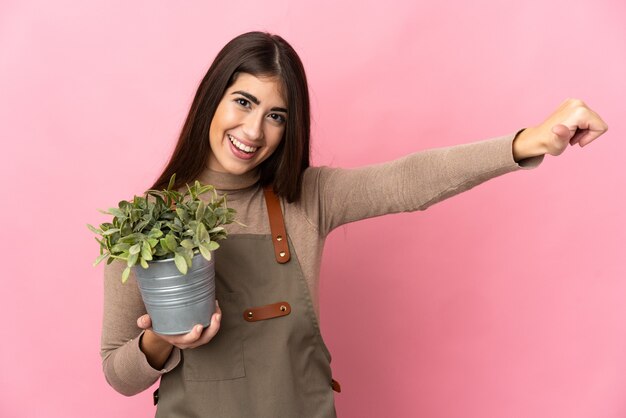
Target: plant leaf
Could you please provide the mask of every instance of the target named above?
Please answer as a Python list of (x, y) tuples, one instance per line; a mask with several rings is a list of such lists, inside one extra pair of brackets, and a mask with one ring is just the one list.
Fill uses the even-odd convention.
[(134, 253), (136, 254), (132, 254), (128, 257), (127, 264), (128, 267), (131, 267), (136, 264), (136, 263), (138, 259), (138, 253)]
[(129, 276), (130, 272), (130, 267), (126, 267), (122, 274), (122, 283), (125, 283), (127, 280)]
[(164, 248), (159, 245), (155, 249), (154, 255), (157, 257), (163, 257), (163, 258), (167, 255), (168, 255), (172, 254), (168, 250)]
[(111, 252), (115, 252), (115, 253), (127, 251), (130, 249), (130, 244), (121, 242), (120, 242), (116, 244), (111, 248)]
[(174, 260), (176, 265), (178, 269), (183, 275), (187, 274), (188, 267), (184, 256), (179, 253), (175, 253)]
[(188, 239), (184, 239), (186, 240), (181, 241), (180, 245), (185, 248), (188, 249), (192, 249), (194, 248), (194, 244), (192, 240)]
[(201, 221), (198, 225), (196, 233), (196, 238), (201, 241), (207, 241), (209, 238), (209, 233), (208, 233), (206, 228), (202, 222)]
[(109, 213), (113, 215), (118, 218), (127, 218), (126, 213), (121, 210), (117, 208), (109, 208)]
[(194, 254), (194, 253), (192, 249), (185, 249), (183, 252), (183, 254), (186, 260), (188, 266), (190, 269), (192, 265), (192, 261)]
[(212, 257), (211, 252), (208, 245), (205, 243), (203, 242), (199, 244), (199, 249), (203, 257), (208, 261), (210, 261)]
[(98, 229), (89, 224), (87, 224), (87, 227), (93, 232), (97, 234), (102, 234), (103, 231), (100, 229)]
[(167, 246), (167, 247), (170, 251), (175, 252), (175, 251), (178, 246), (178, 244), (174, 235), (170, 233), (168, 233), (165, 238), (165, 242)]
[(129, 248), (129, 253), (132, 255), (138, 254), (141, 250), (141, 245), (142, 244), (138, 243), (136, 244), (135, 244)]
[(210, 185), (200, 186), (198, 182), (198, 186), (200, 187), (198, 195), (201, 195), (209, 191), (213, 191), (214, 189), (214, 187)]
[(187, 217), (186, 212), (182, 207), (177, 207), (176, 209), (176, 213), (181, 220), (186, 221), (187, 221)]
[(196, 221), (201, 221), (201, 220), (203, 217), (205, 212), (206, 206), (203, 201), (200, 201), (197, 208), (195, 216)]
[(125, 222), (123, 226), (121, 228), (121, 235), (124, 236), (129, 235), (133, 233), (132, 227), (131, 227), (130, 223)]
[(142, 258), (140, 258), (140, 262), (141, 266), (145, 269), (147, 269), (149, 266), (147, 262), (147, 261)]
[(154, 228), (148, 233), (149, 238), (159, 238), (163, 236), (163, 232), (160, 229)]
[(214, 241), (210, 241), (208, 244), (208, 246), (209, 250), (213, 251), (218, 249), (220, 245), (216, 242)]
[(139, 222), (133, 227), (133, 228), (135, 232), (143, 232), (144, 228), (148, 225), (150, 221), (148, 220), (143, 220)]
[(144, 241), (142, 246), (141, 253), (142, 260), (151, 260), (153, 259), (152, 255), (152, 251), (150, 243), (148, 241)]
[(170, 179), (169, 183), (167, 187), (167, 190), (172, 190), (173, 187), (175, 183), (176, 172), (175, 174), (174, 172)]
[(134, 244), (139, 240), (143, 238), (143, 234), (137, 233), (132, 233), (127, 235), (122, 233), (123, 237), (118, 240), (123, 243)]
[(93, 265), (94, 267), (107, 257), (110, 255), (107, 253), (103, 253), (105, 254), (101, 254), (94, 262)]

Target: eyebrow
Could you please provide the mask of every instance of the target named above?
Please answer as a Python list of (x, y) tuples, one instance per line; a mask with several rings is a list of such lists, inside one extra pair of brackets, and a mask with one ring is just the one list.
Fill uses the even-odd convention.
[[(233, 92), (230, 94), (240, 94), (242, 95), (257, 105), (261, 104), (260, 103), (259, 99), (253, 95), (245, 91), (238, 90), (238, 91)], [(269, 110), (274, 111), (278, 111), (282, 112), (287, 113), (287, 109), (280, 107), (274, 107)]]

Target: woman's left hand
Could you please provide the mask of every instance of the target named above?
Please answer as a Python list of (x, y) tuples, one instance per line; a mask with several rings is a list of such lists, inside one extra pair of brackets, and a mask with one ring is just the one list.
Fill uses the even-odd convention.
[(590, 143), (603, 134), (608, 130), (608, 125), (580, 99), (567, 99), (540, 125), (528, 128), (521, 132), (515, 139), (513, 145), (513, 154), (516, 161), (538, 155), (547, 154), (557, 156), (564, 152), (568, 144), (572, 146), (576, 144), (583, 147)]

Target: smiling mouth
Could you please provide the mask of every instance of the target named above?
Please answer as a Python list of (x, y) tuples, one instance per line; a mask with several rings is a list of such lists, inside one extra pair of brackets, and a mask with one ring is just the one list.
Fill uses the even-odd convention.
[(252, 154), (258, 150), (258, 147), (254, 147), (248, 146), (242, 143), (232, 136), (228, 134), (227, 135), (227, 136), (229, 140), (233, 145), (235, 147), (239, 150), (243, 152), (248, 154)]

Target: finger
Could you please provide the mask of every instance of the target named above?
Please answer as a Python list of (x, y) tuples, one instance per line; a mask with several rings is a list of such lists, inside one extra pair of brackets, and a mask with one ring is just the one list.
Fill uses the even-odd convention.
[(586, 146), (597, 138), (605, 132), (603, 131), (596, 131), (588, 130), (583, 133), (580, 137), (578, 142), (580, 145), (582, 147)]
[(137, 319), (137, 326), (142, 329), (149, 329), (151, 326), (151, 320), (150, 315), (146, 314), (144, 315), (143, 315)]
[(220, 327), (221, 323), (222, 312), (220, 308), (217, 299), (216, 302), (216, 310), (212, 316), (209, 327), (205, 328), (201, 336), (190, 348), (192, 348), (208, 343), (217, 333)]
[(199, 324), (197, 324), (187, 333), (182, 335), (170, 336), (163, 336), (166, 340), (177, 347), (182, 349), (191, 348), (193, 345), (201, 336), (203, 327)]
[(580, 137), (580, 145), (584, 146), (591, 142), (598, 137), (608, 130), (608, 126), (597, 113), (587, 107), (586, 112), (582, 113), (581, 118), (577, 124), (579, 129), (582, 129), (592, 131), (592, 134), (584, 135), (586, 140), (584, 141)]
[[(574, 135), (570, 140), (570, 144), (573, 145), (580, 143), (581, 140), (588, 137), (590, 132), (589, 130), (585, 129), (578, 129)], [(579, 145), (582, 146), (582, 144)]]
[(205, 329), (197, 343), (197, 345), (207, 344), (211, 339), (213, 339), (219, 330), (221, 325), (221, 321), (222, 315), (221, 313), (214, 313), (211, 319), (210, 326)]
[(608, 126), (600, 119), (590, 121), (589, 125), (587, 130), (583, 131), (578, 141), (581, 147), (583, 147), (587, 145), (603, 134), (608, 130)]
[(190, 332), (184, 336), (183, 337), (183, 343), (186, 344), (192, 344), (198, 341), (200, 338), (202, 334), (203, 330), (203, 326), (200, 324), (196, 324)]
[(562, 124), (558, 124), (552, 127), (552, 132), (557, 136), (559, 140), (564, 141), (564, 142), (569, 141), (572, 136), (572, 132), (570, 131), (568, 127)]
[(179, 348), (183, 349), (194, 348), (207, 343), (209, 341), (214, 337), (219, 329), (222, 315), (222, 311), (216, 298), (216, 309), (211, 319), (209, 327), (205, 328), (200, 324), (195, 325), (189, 333), (178, 336), (171, 336), (165, 337), (169, 342)]
[(574, 146), (577, 142), (582, 147), (588, 144), (603, 134), (609, 128), (601, 119), (597, 118), (598, 119), (583, 122), (579, 124), (579, 128), (571, 139), (569, 143)]

